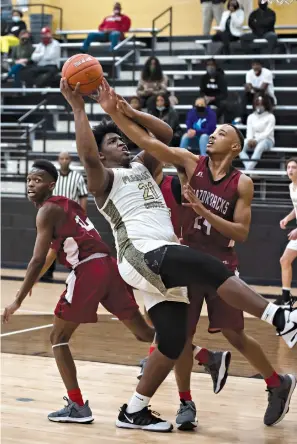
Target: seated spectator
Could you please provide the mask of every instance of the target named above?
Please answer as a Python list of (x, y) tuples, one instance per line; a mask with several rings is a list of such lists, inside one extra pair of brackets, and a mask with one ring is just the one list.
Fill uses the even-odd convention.
[(160, 94), (155, 97), (154, 105), (150, 111), (150, 115), (151, 114), (160, 119), (164, 121), (172, 128), (173, 132), (173, 137), (170, 143), (170, 146), (179, 147), (182, 134), (182, 130), (179, 124), (179, 116), (176, 110), (170, 105), (170, 101), (168, 95), (164, 94)]
[(226, 101), (228, 94), (227, 88), (227, 84), (224, 73), (222, 69), (218, 67), (216, 62), (213, 58), (206, 61), (206, 73), (201, 77), (200, 84), (200, 94), (205, 97), (207, 105), (214, 105), (217, 109), (217, 118), (220, 119), (226, 110)]
[(85, 40), (82, 47), (81, 52), (87, 52), (89, 47), (92, 42), (106, 42), (110, 41), (112, 50), (119, 42), (125, 38), (124, 33), (129, 31), (131, 25), (131, 21), (129, 17), (121, 13), (121, 4), (117, 2), (114, 6), (113, 13), (112, 15), (105, 17), (101, 24), (99, 26), (99, 32), (91, 32)]
[(203, 27), (203, 35), (209, 35), (211, 31), (211, 27), (213, 20), (214, 18), (215, 20), (217, 25), (219, 25), (221, 20), (222, 15), (224, 10), (224, 4), (226, 0), (200, 0), (202, 9)]
[(271, 101), (272, 105), (277, 103), (277, 101), (274, 93), (274, 89), (273, 76), (272, 71), (268, 69), (263, 67), (260, 61), (254, 60), (252, 63), (252, 68), (246, 74), (246, 82), (244, 86), (245, 91), (244, 92), (242, 103), (243, 111), (242, 109), (243, 116), (243, 120), (246, 121), (247, 112), (246, 108), (247, 104), (252, 104), (254, 100), (255, 95), (268, 95)]
[(259, 38), (263, 38), (267, 40), (268, 44), (268, 53), (272, 54), (277, 44), (277, 36), (274, 28), (276, 20), (276, 15), (274, 11), (268, 7), (268, 2), (262, 3), (263, 0), (258, 0), (259, 8), (255, 10), (250, 14), (248, 24), (252, 32), (248, 33), (242, 35), (241, 40), (242, 48), (245, 54), (252, 52), (251, 43), (254, 39)]
[[(240, 157), (243, 161), (246, 170), (250, 170), (254, 168), (261, 157), (264, 151), (269, 151), (274, 145), (275, 117), (272, 112), (272, 106), (268, 96), (264, 95), (255, 97), (253, 106), (254, 112), (248, 116), (246, 137), (243, 149), (240, 154)], [(253, 152), (251, 156), (249, 156), (248, 151)]]
[(166, 94), (167, 92), (168, 80), (167, 76), (163, 74), (159, 59), (153, 56), (148, 58), (143, 68), (136, 92), (138, 97), (142, 100), (142, 107), (152, 108), (156, 96), (160, 94)]
[(2, 82), (6, 81), (10, 78), (14, 77), (14, 87), (21, 87), (20, 73), (23, 68), (28, 65), (31, 61), (31, 56), (34, 51), (34, 49), (30, 39), (30, 35), (27, 30), (23, 30), (19, 35), (20, 42), (19, 45), (13, 47), (11, 55), (14, 63), (12, 67), (2, 80)]
[(209, 135), (213, 133), (216, 127), (217, 120), (216, 118), (216, 114), (210, 107), (206, 106), (206, 102), (204, 97), (200, 97), (196, 99), (194, 107), (188, 112), (186, 121), (187, 129), (187, 133), (183, 135), (180, 146), (182, 148), (188, 148), (196, 154), (206, 155), (206, 151), (209, 138)]
[(35, 63), (32, 65), (24, 68), (21, 73), (21, 79), (25, 82), (27, 86), (31, 86), (35, 85), (40, 88), (51, 85), (55, 76), (59, 72), (61, 51), (60, 44), (57, 40), (53, 39), (51, 30), (46, 27), (41, 29), (41, 42), (36, 47), (30, 59)]
[(137, 96), (133, 96), (132, 98), (131, 96), (130, 103), (129, 101), (131, 107), (136, 110), (141, 111), (142, 109), (141, 105), (141, 101), (139, 97)]
[(244, 16), (244, 12), (241, 8), (237, 0), (229, 0), (227, 6), (227, 10), (223, 12), (223, 13), (219, 27), (220, 29), (212, 38), (212, 42), (222, 42), (222, 53), (226, 55), (230, 55), (230, 43), (233, 42), (238, 41), (243, 31)]
[(22, 20), (23, 16), (22, 12), (17, 10), (12, 10), (12, 22), (7, 23), (7, 28), (1, 31), (6, 35), (1, 35), (0, 40), (0, 45), (1, 49), (2, 57), (7, 57), (11, 47), (15, 46), (19, 44), (19, 35), (21, 31), (26, 29), (26, 23)]

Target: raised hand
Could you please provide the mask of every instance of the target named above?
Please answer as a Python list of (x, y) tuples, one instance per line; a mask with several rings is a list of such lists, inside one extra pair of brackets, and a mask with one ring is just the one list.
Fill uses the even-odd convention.
[(192, 207), (195, 212), (200, 215), (202, 215), (205, 213), (206, 209), (203, 204), (198, 197), (197, 197), (192, 188), (189, 184), (187, 184), (183, 186), (183, 194), (185, 198), (188, 202), (187, 203), (183, 203), (182, 205), (188, 207)]
[(128, 117), (132, 119), (135, 115), (136, 114), (135, 111), (127, 101), (121, 96), (117, 94), (117, 109), (121, 112)]
[(99, 93), (97, 96), (96, 100), (107, 114), (111, 114), (117, 111), (117, 97), (115, 92), (113, 88), (112, 89), (104, 77), (101, 84), (99, 87)]
[(60, 82), (60, 88), (61, 92), (72, 108), (74, 110), (80, 110), (84, 109), (85, 104), (83, 99), (82, 96), (79, 91), (80, 85), (80, 83), (77, 83), (75, 88), (73, 91), (69, 86), (66, 78), (62, 78)]

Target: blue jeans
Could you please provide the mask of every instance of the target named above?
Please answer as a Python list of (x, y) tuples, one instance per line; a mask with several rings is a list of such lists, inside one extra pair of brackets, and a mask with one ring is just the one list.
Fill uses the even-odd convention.
[(103, 32), (105, 31), (102, 31), (98, 32), (91, 32), (84, 41), (83, 43), (82, 50), (87, 51), (89, 47), (92, 42), (98, 42), (105, 41), (108, 39), (111, 43), (112, 50), (117, 44), (118, 44), (121, 38), (121, 33), (118, 31), (113, 31), (109, 33)]
[(22, 64), (15, 64), (10, 70), (8, 73), (7, 78), (14, 77), (14, 86), (17, 87), (21, 87), (20, 73), (21, 71), (24, 67)]
[[(249, 140), (245, 139), (244, 147), (243, 148), (239, 155), (241, 160), (243, 160), (244, 166), (246, 170), (250, 170), (255, 168), (257, 161), (252, 159), (260, 159), (264, 151), (269, 151), (273, 146), (273, 141), (270, 139), (264, 139), (258, 142), (254, 150), (249, 149), (248, 145), (248, 141)], [(249, 156), (248, 151), (253, 151), (253, 153), (251, 157)]]
[(206, 151), (209, 138), (209, 135), (205, 134), (198, 135), (192, 138), (190, 138), (185, 134), (184, 134), (181, 140), (180, 147), (183, 148), (191, 148), (189, 149), (195, 153), (195, 154), (200, 152), (201, 155), (206, 155)]

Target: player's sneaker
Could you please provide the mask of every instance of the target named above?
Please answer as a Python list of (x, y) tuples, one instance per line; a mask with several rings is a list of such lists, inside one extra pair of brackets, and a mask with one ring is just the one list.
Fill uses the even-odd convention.
[(91, 410), (89, 406), (88, 401), (85, 402), (84, 406), (80, 406), (66, 397), (62, 397), (68, 404), (62, 409), (58, 411), (49, 414), (48, 417), (49, 420), (54, 422), (73, 423), (81, 423), (86, 424), (90, 423), (94, 421)]
[(141, 379), (143, 375), (144, 369), (148, 360), (148, 357), (146, 357), (140, 361), (140, 371), (138, 376), (137, 377), (138, 381), (139, 380)]
[(223, 352), (209, 351), (209, 360), (207, 364), (200, 364), (204, 366), (206, 372), (210, 374), (213, 382), (213, 389), (215, 394), (218, 394), (223, 388), (227, 380), (228, 376), (228, 370), (230, 365), (231, 359), (231, 352), (227, 351)]
[(268, 406), (264, 418), (264, 424), (268, 426), (274, 425), (281, 421), (289, 410), (289, 406), (292, 394), (296, 386), (296, 380), (295, 376), (290, 374), (283, 375), (285, 376), (280, 376), (281, 382), (280, 386), (272, 388), (267, 387), (268, 395)]
[(288, 299), (283, 297), (283, 295), (279, 296), (278, 297), (275, 301), (274, 304), (280, 306), (286, 306), (293, 307), (293, 306), (297, 301), (297, 297), (295, 297), (290, 294)]
[(179, 430), (193, 430), (198, 424), (196, 416), (196, 407), (194, 402), (192, 401), (186, 401), (182, 399), (181, 400), (180, 409), (178, 410), (176, 418), (176, 425)]
[(143, 408), (141, 411), (130, 414), (126, 412), (127, 404), (124, 404), (121, 408), (118, 418), (116, 422), (116, 426), (122, 428), (136, 429), (140, 429), (153, 432), (169, 432), (173, 429), (173, 425), (169, 422), (165, 421), (158, 417), (160, 415), (156, 412), (152, 412), (148, 407)]
[(293, 348), (295, 344), (296, 346), (297, 340), (297, 308), (293, 309), (289, 307), (288, 308), (284, 307), (283, 307), (278, 310), (283, 310), (284, 315), (285, 319), (285, 325), (283, 331), (277, 330), (277, 334), (282, 337), (287, 344), (289, 348)]

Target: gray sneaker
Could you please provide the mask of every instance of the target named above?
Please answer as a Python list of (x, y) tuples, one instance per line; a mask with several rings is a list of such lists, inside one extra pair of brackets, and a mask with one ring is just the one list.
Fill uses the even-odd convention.
[(140, 372), (138, 376), (137, 377), (138, 381), (139, 380), (142, 378), (145, 366), (146, 366), (148, 359), (148, 357), (146, 357), (140, 361)]
[(296, 386), (296, 379), (294, 375), (290, 374), (283, 375), (285, 376), (280, 376), (281, 382), (280, 386), (273, 388), (267, 388), (268, 393), (268, 406), (264, 418), (264, 424), (268, 426), (274, 425), (280, 422), (284, 417), (289, 410), (289, 406), (292, 394)]
[(218, 394), (223, 388), (227, 380), (228, 376), (228, 370), (230, 365), (231, 359), (231, 354), (229, 351), (221, 352), (213, 351), (215, 352), (209, 351), (209, 362), (206, 364), (200, 364), (204, 366), (206, 372), (210, 374), (213, 381), (213, 390), (215, 394)]
[(192, 401), (185, 401), (182, 399), (181, 401), (180, 408), (177, 413), (176, 419), (176, 423), (177, 429), (182, 430), (193, 430), (198, 424), (196, 416), (196, 407), (194, 402)]
[(94, 421), (91, 410), (89, 406), (88, 401), (85, 402), (84, 406), (79, 406), (77, 403), (73, 402), (66, 397), (62, 397), (69, 404), (62, 409), (58, 411), (49, 414), (48, 417), (49, 420), (54, 422), (71, 423), (81, 423), (86, 424), (90, 423)]

